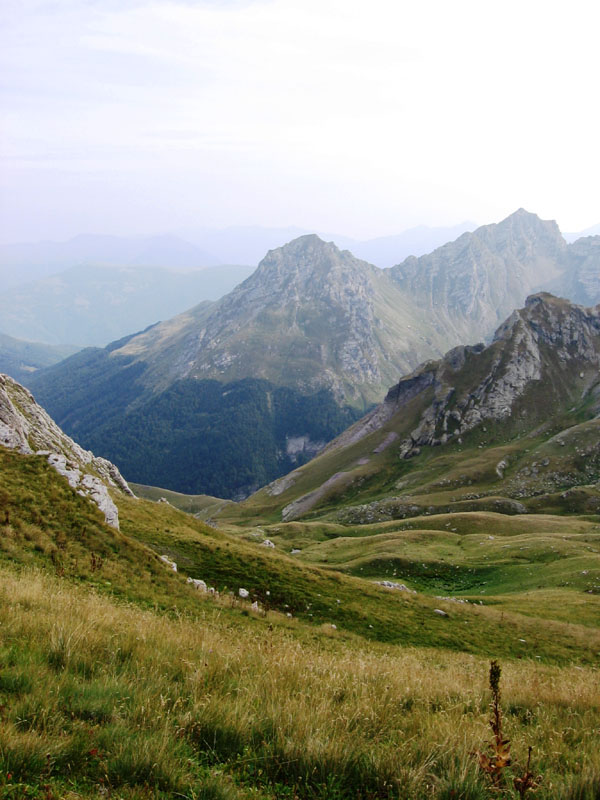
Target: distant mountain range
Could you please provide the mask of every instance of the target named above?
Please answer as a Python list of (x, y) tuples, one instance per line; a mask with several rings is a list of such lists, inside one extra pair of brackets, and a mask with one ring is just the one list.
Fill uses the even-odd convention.
[(69, 342), (82, 346), (101, 346), (183, 311), (193, 303), (217, 299), (231, 290), (252, 272), (252, 267), (223, 265), (185, 272), (155, 267), (104, 267), (81, 265), (27, 284), (8, 288), (4, 291), (0, 317), (0, 329), (17, 338), (41, 341), (56, 345)]
[[(390, 276), (401, 286), (403, 297), (394, 301), (400, 308), (408, 296), (431, 319), (433, 353), (440, 353), (448, 342), (446, 335), (451, 331), (454, 341), (470, 341), (474, 337), (487, 335), (529, 292), (544, 288), (586, 305), (600, 300), (597, 260), (598, 237), (582, 239), (567, 247), (556, 225), (544, 223), (523, 212), (498, 225), (485, 226), (465, 235), (425, 256), (410, 257), (391, 270)], [(155, 267), (103, 267), (83, 264), (31, 283), (6, 289), (0, 315), (0, 330), (15, 338), (46, 343), (100, 346), (184, 311), (193, 304), (222, 297), (252, 273), (252, 267), (223, 265), (184, 272)], [(400, 236), (370, 242), (398, 253)], [(379, 281), (384, 295), (396, 290), (383, 287), (380, 270), (371, 270), (369, 280)], [(413, 229), (403, 239), (427, 231), (421, 245), (430, 240), (432, 229)], [(435, 348), (436, 331), (442, 337), (441, 347)], [(361, 256), (370, 248), (355, 243)], [(404, 326), (404, 333), (416, 329)]]
[(15, 286), (52, 275), (75, 266), (86, 265), (124, 267), (138, 266), (149, 267), (167, 267), (173, 269), (193, 269), (222, 263), (217, 257), (178, 237), (170, 235), (147, 237), (120, 237), (104, 235), (81, 235), (64, 242), (45, 241), (33, 243), (0, 244), (0, 288)]
[[(236, 227), (217, 231), (188, 232), (190, 240), (174, 235), (148, 237), (78, 236), (66, 242), (43, 242), (30, 244), (0, 245), (0, 289), (4, 289), (4, 301), (0, 310), (0, 330), (14, 338), (60, 345), (100, 346), (177, 314), (202, 301), (219, 299), (252, 273), (255, 264), (269, 251), (309, 232), (298, 228)], [(418, 255), (454, 237), (469, 227), (469, 223), (451, 228), (416, 228), (399, 235), (360, 242), (344, 236), (330, 236), (340, 247), (350, 249), (358, 256), (380, 266), (390, 266), (411, 253)]]
[[(79, 235), (65, 242), (48, 241), (0, 245), (0, 288), (15, 286), (79, 266), (132, 267), (158, 267), (176, 270), (187, 270), (226, 264), (255, 266), (268, 250), (277, 248), (294, 239), (312, 232), (298, 227), (272, 228), (239, 226), (218, 230), (183, 231), (181, 235), (168, 234), (143, 237), (121, 237), (106, 235)], [(420, 255), (429, 251), (466, 231), (476, 227), (474, 223), (466, 222), (456, 226), (433, 228), (422, 226), (408, 230), (401, 234), (363, 241), (335, 234), (322, 234), (323, 238), (334, 241), (341, 249), (351, 249), (354, 254), (381, 267), (391, 266), (409, 255)]]
[[(439, 358), (449, 347), (484, 340), (526, 295), (546, 284), (576, 282), (588, 294), (598, 289), (597, 240), (589, 237), (567, 246), (556, 225), (520, 209), (502, 222), (477, 229), (419, 259), (411, 257), (390, 270), (381, 270), (310, 234), (268, 253), (254, 274), (216, 303), (205, 303), (102, 350), (87, 350), (31, 378), (36, 395), (67, 432), (120, 465), (128, 479), (184, 491), (237, 497), (296, 463), (303, 463), (353, 418), (383, 397), (389, 386), (424, 360)], [(200, 441), (212, 443), (202, 459), (181, 456), (192, 449), (205, 453)], [(150, 445), (165, 455), (158, 463)]]
[(4, 334), (0, 333), (0, 373), (8, 374), (21, 383), (27, 383), (34, 372), (57, 363), (76, 352), (77, 348), (69, 346), (55, 346), (32, 342), (19, 340)]

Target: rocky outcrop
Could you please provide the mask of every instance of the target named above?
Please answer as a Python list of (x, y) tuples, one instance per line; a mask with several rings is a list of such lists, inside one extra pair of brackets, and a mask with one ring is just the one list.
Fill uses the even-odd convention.
[(41, 406), (37, 404), (30, 392), (8, 376), (0, 374), (0, 444), (27, 455), (34, 454), (46, 456), (49, 464), (61, 474), (77, 492), (93, 501), (104, 514), (106, 522), (115, 528), (119, 528), (118, 511), (108, 489), (115, 489), (133, 497), (131, 490), (115, 465), (105, 459), (97, 457), (82, 448), (59, 428)]
[[(450, 351), (440, 361), (427, 363), (390, 389), (383, 403), (328, 445), (325, 452), (345, 447), (380, 429), (393, 418), (400, 417), (414, 401), (420, 409), (417, 425), (396, 444), (400, 457), (408, 458), (419, 453), (423, 446), (437, 446), (457, 438), (485, 422), (501, 422), (514, 416), (516, 406), (536, 382), (543, 381), (548, 390), (547, 403), (551, 401), (553, 391), (564, 398), (572, 391), (580, 395), (585, 392), (588, 372), (592, 382), (597, 380), (597, 370), (600, 363), (600, 307), (586, 309), (545, 293), (528, 297), (525, 307), (514, 312), (497, 330), (492, 344), (458, 347)], [(567, 370), (579, 375), (579, 383), (572, 386), (564, 378)], [(388, 445), (391, 437), (388, 431), (375, 452)]]
[[(552, 373), (557, 362), (561, 371), (568, 365), (580, 364), (597, 368), (600, 363), (600, 309), (584, 309), (543, 293), (528, 297), (525, 308), (514, 312), (498, 330), (490, 348), (461, 348), (450, 353), (436, 366), (432, 382), (435, 388), (434, 399), (422, 414), (418, 425), (402, 443), (399, 450), (401, 457), (410, 457), (422, 447), (443, 444), (452, 437), (456, 438), (487, 421), (497, 422), (512, 417), (517, 402), (525, 395), (532, 383), (544, 380), (551, 386), (555, 383)], [(468, 368), (476, 379), (465, 389), (456, 389), (455, 382), (464, 385), (470, 374), (463, 365), (466, 352), (472, 356)], [(431, 380), (431, 369), (425, 373)], [(475, 377), (483, 372), (479, 380)]]

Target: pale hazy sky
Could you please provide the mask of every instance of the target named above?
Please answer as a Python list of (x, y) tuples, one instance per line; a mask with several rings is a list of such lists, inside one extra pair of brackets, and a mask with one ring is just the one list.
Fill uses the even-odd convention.
[(2, 0), (0, 50), (2, 134), (1, 239), (10, 241), (68, 237), (83, 232), (129, 234), (235, 224), (294, 225), (364, 238), (397, 232), (417, 224), (448, 225), (468, 219), (481, 223), (499, 220), (521, 206), (558, 222), (563, 230), (578, 230), (600, 222), (599, 9), (593, 0), (563, 2), (518, 0), (192, 0)]

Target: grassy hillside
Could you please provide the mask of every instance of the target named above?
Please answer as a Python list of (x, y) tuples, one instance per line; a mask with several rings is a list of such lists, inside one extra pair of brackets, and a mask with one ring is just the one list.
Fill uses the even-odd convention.
[[(41, 458), (0, 449), (0, 773), (0, 797), (53, 799), (111, 796), (132, 800), (174, 797), (220, 800), (304, 800), (466, 798), (478, 800), (492, 796), (471, 752), (489, 742), (487, 673), (490, 658), (502, 658), (505, 730), (512, 742), (516, 775), (524, 769), (528, 745), (534, 746), (534, 770), (544, 776), (537, 797), (591, 800), (600, 792), (600, 765), (596, 743), (600, 720), (598, 664), (600, 635), (586, 592), (588, 580), (596, 581), (597, 565), (574, 586), (546, 589), (555, 602), (542, 614), (534, 591), (525, 595), (522, 609), (487, 592), (469, 604), (432, 597), (436, 586), (415, 571), (418, 565), (442, 564), (442, 551), (455, 560), (463, 579), (480, 562), (478, 541), (486, 540), (485, 555), (496, 566), (503, 548), (485, 535), (490, 528), (515, 548), (508, 561), (521, 568), (519, 542), (558, 547), (557, 566), (568, 571), (599, 542), (595, 520), (528, 516), (528, 530), (518, 529), (518, 518), (491, 514), (424, 517), (344, 528), (348, 536), (339, 539), (340, 523), (314, 521), (216, 530), (169, 504), (118, 496), (121, 532), (106, 526), (98, 509), (79, 495)], [(371, 583), (374, 577), (390, 577), (387, 564), (361, 560), (362, 540), (384, 541), (410, 536), (405, 561), (412, 565), (417, 593), (393, 591)], [(219, 595), (201, 594), (185, 582), (188, 575), (206, 580)], [(304, 562), (281, 552), (302, 541)], [(178, 562), (177, 574), (158, 558), (163, 553)], [(528, 552), (527, 563), (539, 566), (539, 552)], [(275, 549), (262, 546), (266, 534), (276, 542)], [(511, 775), (507, 775), (505, 797), (511, 797)], [(237, 596), (241, 586), (250, 592), (246, 601)], [(516, 590), (505, 580), (505, 598)]]
[[(0, 684), (4, 724), (0, 727), (0, 793), (2, 797), (79, 798), (110, 796), (139, 800), (156, 796), (219, 800), (307, 798), (466, 798), (478, 800), (492, 796), (470, 753), (488, 742), (487, 662), (469, 655), (407, 648), (369, 647), (352, 637), (322, 633), (299, 640), (296, 631), (273, 622), (270, 628), (247, 619), (208, 612), (200, 619), (167, 616), (121, 604), (35, 570), (15, 575), (4, 567), (0, 572), (0, 621), (2, 628)], [(512, 743), (516, 774), (524, 768), (527, 746), (534, 745), (534, 770), (544, 776), (538, 798), (593, 800), (600, 787), (600, 765), (597, 746), (600, 686), (596, 669), (544, 667), (527, 660), (504, 664), (503, 693), (506, 732)]]
[[(249, 590), (249, 603), (256, 600), (262, 607), (307, 623), (311, 629), (326, 625), (375, 641), (464, 650), (491, 657), (524, 655), (520, 637), (536, 643), (534, 656), (550, 663), (593, 663), (600, 649), (600, 636), (581, 625), (552, 622), (552, 636), (539, 638), (537, 620), (520, 614), (503, 614), (492, 607), (441, 601), (424, 593), (392, 592), (365, 579), (300, 563), (293, 557), (261, 545), (265, 535), (255, 530), (235, 536), (213, 529), (168, 504), (118, 497), (121, 532), (105, 526), (97, 509), (68, 486), (40, 457), (26, 457), (2, 449), (0, 467), (3, 479), (0, 501), (0, 520), (5, 520), (0, 541), (0, 557), (5, 563), (44, 567), (59, 576), (144, 606), (198, 612), (201, 596), (185, 582), (187, 576), (203, 579), (218, 590), (228, 606), (240, 587)], [(173, 573), (157, 556), (166, 554), (178, 564), (178, 574)], [(442, 618), (433, 609), (445, 610), (448, 616)]]
[(166, 501), (180, 510), (203, 519), (209, 517), (214, 511), (221, 510), (229, 501), (207, 495), (195, 495), (185, 494), (160, 487), (134, 483), (130, 481), (129, 486), (137, 497), (159, 502)]

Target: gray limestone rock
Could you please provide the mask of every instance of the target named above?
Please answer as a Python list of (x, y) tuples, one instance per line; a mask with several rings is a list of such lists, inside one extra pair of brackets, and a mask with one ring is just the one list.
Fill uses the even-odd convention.
[(37, 404), (30, 392), (8, 376), (0, 374), (0, 444), (28, 455), (35, 454), (47, 456), (48, 463), (69, 482), (70, 486), (95, 503), (104, 515), (108, 525), (119, 528), (118, 510), (110, 495), (109, 489), (118, 490), (133, 497), (132, 492), (116, 466), (105, 459), (96, 457), (89, 451), (83, 449), (59, 428), (41, 406)]

